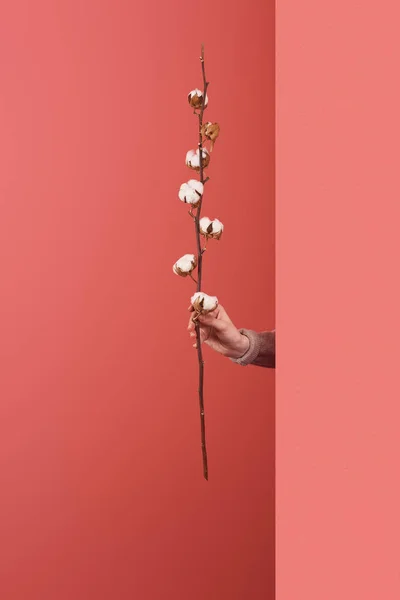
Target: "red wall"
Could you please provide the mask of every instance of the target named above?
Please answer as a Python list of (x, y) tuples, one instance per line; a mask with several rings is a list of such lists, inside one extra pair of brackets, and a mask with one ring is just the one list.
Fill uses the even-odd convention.
[(205, 258), (204, 290), (218, 296), (238, 325), (259, 329), (274, 327), (273, 52), (273, 2), (253, 0), (234, 7), (221, 1), (138, 3), (120, 0), (15, 0), (2, 7), (0, 19), (1, 102), (0, 115), (0, 331), (0, 595), (2, 600), (203, 599), (258, 600), (273, 597), (273, 528), (274, 372), (240, 367), (206, 350), (206, 402), (210, 482), (202, 479), (197, 398), (197, 361), (186, 331), (188, 301), (195, 285), (172, 274), (172, 263), (184, 253), (195, 251), (193, 228), (176, 190), (189, 174), (184, 164), (185, 152), (196, 143), (196, 122), (187, 106), (186, 92), (200, 84), (199, 43), (205, 41), (210, 100), (209, 117), (219, 121), (223, 132), (215, 147), (203, 214), (223, 220), (227, 229), (222, 242), (211, 244)]

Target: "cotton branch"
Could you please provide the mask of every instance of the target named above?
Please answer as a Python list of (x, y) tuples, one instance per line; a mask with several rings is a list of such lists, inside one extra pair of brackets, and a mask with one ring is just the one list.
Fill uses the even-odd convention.
[[(179, 199), (190, 206), (188, 213), (193, 220), (195, 228), (197, 255), (187, 254), (180, 258), (173, 267), (174, 273), (183, 277), (189, 277), (195, 282), (197, 291), (192, 300), (193, 318), (196, 334), (196, 344), (199, 369), (199, 378), (198, 387), (201, 433), (201, 441), (204, 479), (208, 480), (208, 464), (206, 444), (205, 412), (204, 407), (204, 365), (200, 332), (199, 315), (215, 310), (218, 303), (217, 298), (206, 295), (202, 292), (203, 256), (209, 239), (219, 240), (222, 234), (223, 224), (217, 219), (211, 220), (207, 217), (201, 217), (204, 189), (205, 184), (209, 181), (209, 177), (204, 178), (204, 171), (211, 159), (210, 154), (215, 141), (219, 134), (220, 129), (217, 123), (203, 122), (204, 111), (208, 104), (207, 92), (209, 84), (206, 79), (204, 55), (204, 46), (202, 45), (200, 58), (203, 82), (203, 89), (193, 89), (188, 96), (189, 103), (198, 118), (198, 150), (189, 150), (186, 155), (186, 166), (198, 173), (200, 180), (192, 179), (181, 185), (179, 192)], [(202, 145), (206, 140), (211, 142), (210, 152)], [(193, 277), (192, 272), (197, 266), (197, 280)], [(201, 244), (201, 237), (205, 238), (204, 248)]]
[[(208, 461), (206, 443), (205, 416), (204, 403), (204, 365), (200, 333), (200, 325), (196, 319), (195, 325), (197, 352), (199, 368), (199, 386), (198, 390), (199, 396), (200, 421), (201, 427), (201, 442), (203, 462), (203, 474), (205, 479), (208, 480)], [(199, 124), (199, 142), (198, 144), (200, 157), (199, 166), (199, 172), (200, 182), (204, 185), (205, 182), (202, 155), (203, 143), (202, 131), (203, 123), (203, 118), (207, 95), (208, 83), (206, 79), (204, 55), (204, 45), (202, 45), (200, 58), (202, 70), (203, 82), (203, 99), (199, 115), (198, 114)], [(203, 250), (201, 246), (200, 220), (203, 196), (198, 206), (196, 215), (194, 219), (197, 248), (197, 292), (201, 292), (202, 276), (202, 272)]]

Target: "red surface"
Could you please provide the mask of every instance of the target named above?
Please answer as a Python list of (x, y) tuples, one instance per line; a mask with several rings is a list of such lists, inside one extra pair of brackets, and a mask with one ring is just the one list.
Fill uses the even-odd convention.
[(196, 123), (186, 103), (186, 92), (200, 84), (199, 43), (205, 41), (210, 94), (209, 117), (220, 122), (223, 134), (216, 144), (203, 214), (223, 220), (227, 229), (222, 242), (211, 244), (205, 259), (204, 291), (218, 296), (238, 325), (258, 329), (274, 327), (273, 100), (273, 2), (252, 1), (236, 7), (209, 0), (199, 6), (178, 1), (136, 4), (126, 1), (16, 1), (2, 4), (0, 21), (1, 103), (0, 122), (1, 388), (0, 419), (0, 594), (2, 600), (203, 599), (273, 599), (273, 467), (274, 372), (240, 367), (206, 350), (206, 407), (210, 476), (208, 485), (202, 477), (197, 391), (197, 362), (186, 331), (192, 283), (173, 276), (171, 268), (177, 257), (194, 250), (194, 232), (184, 206), (177, 200), (177, 189), (190, 175), (183, 162), (187, 150), (196, 144)]
[(279, 334), (277, 386), (277, 600), (398, 600), (400, 596), (399, 557), (400, 519), (399, 455), (400, 380), (399, 375), (400, 304), (399, 271), (399, 195), (400, 88), (398, 78), (400, 51), (398, 29), (400, 6), (393, 0), (360, 3), (344, 1), (282, 0), (277, 9), (277, 327)]

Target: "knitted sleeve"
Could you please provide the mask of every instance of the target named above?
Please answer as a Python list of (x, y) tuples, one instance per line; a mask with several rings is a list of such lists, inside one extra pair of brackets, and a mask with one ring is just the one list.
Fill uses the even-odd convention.
[(240, 333), (246, 336), (249, 340), (249, 347), (246, 353), (241, 358), (235, 359), (230, 359), (234, 362), (242, 366), (252, 365), (270, 368), (275, 368), (275, 330), (262, 332), (258, 333), (254, 331), (245, 329), (239, 329)]

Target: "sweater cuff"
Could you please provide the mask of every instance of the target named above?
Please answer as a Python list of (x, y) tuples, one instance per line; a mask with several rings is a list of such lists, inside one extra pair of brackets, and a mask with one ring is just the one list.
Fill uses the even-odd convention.
[(237, 359), (231, 358), (232, 362), (242, 366), (246, 366), (252, 363), (258, 356), (260, 351), (261, 345), (260, 338), (255, 331), (244, 329), (239, 329), (239, 332), (244, 335), (249, 339), (249, 347), (245, 354), (241, 357)]

